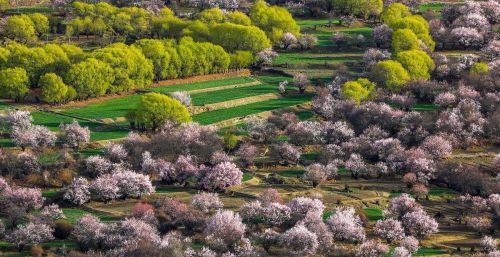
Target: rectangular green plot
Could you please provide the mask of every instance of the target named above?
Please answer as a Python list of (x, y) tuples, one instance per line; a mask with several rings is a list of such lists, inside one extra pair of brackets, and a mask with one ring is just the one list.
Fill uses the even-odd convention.
[(70, 208), (62, 208), (62, 210), (66, 218), (65, 220), (71, 223), (74, 223), (81, 218), (86, 215), (90, 214), (95, 216), (104, 222), (108, 222), (116, 220), (118, 218), (104, 214), (100, 212), (83, 210), (82, 209)]
[(313, 63), (317, 64), (330, 63), (335, 63), (350, 62), (361, 61), (363, 53), (361, 52), (356, 52), (352, 53), (332, 54), (322, 54), (300, 53), (282, 53), (275, 59), (274, 64), (278, 65), (283, 64), (300, 64)]
[(108, 118), (125, 117), (129, 110), (135, 107), (139, 100), (141, 95), (132, 95), (123, 97), (106, 100), (102, 102), (90, 104), (83, 107), (74, 108), (68, 109), (61, 111), (66, 114), (82, 118), (93, 119), (101, 119)]
[(382, 210), (381, 210), (377, 208), (365, 208), (363, 209), (365, 213), (369, 220), (373, 221), (377, 221), (378, 220), (383, 219), (384, 216)]
[(437, 12), (439, 12), (443, 9), (446, 4), (447, 3), (437, 2), (428, 2), (430, 3), (425, 3), (420, 6), (419, 9), (420, 12), (424, 12), (430, 10)]
[(241, 84), (250, 83), (256, 81), (252, 78), (248, 77), (231, 77), (226, 79), (198, 82), (186, 84), (180, 84), (176, 85), (164, 86), (153, 88), (149, 88), (145, 90), (152, 92), (165, 93), (180, 91), (189, 91), (202, 89), (219, 87), (226, 86)]
[[(128, 130), (123, 128), (112, 126), (104, 126), (103, 124), (82, 120), (76, 119), (81, 126), (88, 127), (91, 131), (91, 141), (107, 140), (121, 138), (125, 137), (129, 132)], [(35, 124), (44, 126), (48, 127), (51, 131), (59, 131), (59, 125), (62, 123), (67, 124), (73, 122), (74, 118), (47, 112), (33, 112), (32, 115), (34, 119)]]
[(238, 99), (254, 96), (266, 94), (271, 93), (278, 93), (278, 88), (276, 85), (262, 84), (253, 86), (222, 90), (209, 92), (199, 93), (191, 95), (193, 105), (197, 106), (228, 101)]
[(193, 116), (193, 120), (200, 123), (204, 125), (211, 124), (222, 121), (230, 119), (254, 114), (267, 111), (283, 108), (304, 103), (311, 100), (313, 95), (311, 94), (305, 94), (301, 95), (297, 95), (285, 98), (269, 100), (230, 108), (220, 109), (212, 111), (201, 113)]

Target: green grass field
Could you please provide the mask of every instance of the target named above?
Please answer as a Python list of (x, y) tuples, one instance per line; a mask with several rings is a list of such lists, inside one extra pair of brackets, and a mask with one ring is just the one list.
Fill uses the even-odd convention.
[(429, 3), (425, 3), (420, 6), (419, 9), (420, 12), (424, 12), (428, 10), (431, 10), (436, 12), (440, 12), (446, 4), (447, 3), (439, 2), (427, 2)]
[(382, 210), (381, 210), (377, 208), (365, 208), (363, 209), (369, 220), (373, 221), (377, 221), (378, 220), (383, 219), (383, 214)]
[(180, 91), (189, 91), (202, 89), (219, 87), (226, 86), (241, 84), (250, 83), (256, 81), (250, 77), (233, 77), (224, 79), (192, 83), (167, 86), (163, 86), (154, 88), (148, 88), (147, 91), (162, 93), (166, 93)]
[(277, 174), (284, 177), (302, 177), (305, 171), (302, 169), (288, 169), (290, 170), (286, 170), (278, 171)]
[[(91, 141), (107, 140), (125, 137), (129, 132), (128, 130), (117, 127), (111, 126), (104, 126), (101, 124), (87, 121), (83, 120), (78, 120), (80, 125), (88, 127), (91, 131)], [(74, 118), (46, 112), (33, 112), (32, 115), (34, 119), (34, 123), (38, 125), (46, 126), (53, 131), (59, 131), (59, 125), (64, 122), (65, 124), (73, 122)]]
[(296, 53), (281, 53), (274, 61), (274, 65), (291, 64), (325, 64), (349, 62), (354, 62), (362, 60), (363, 52), (341, 53), (321, 54), (302, 52)]
[(19, 14), (23, 14), (42, 13), (51, 13), (55, 11), (52, 7), (48, 6), (24, 6), (17, 8), (13, 7), (6, 10), (5, 9), (5, 14), (12, 15)]
[(311, 94), (304, 94), (302, 95), (297, 95), (279, 99), (274, 99), (250, 104), (238, 106), (230, 108), (220, 109), (212, 111), (201, 113), (193, 116), (193, 120), (201, 124), (206, 125), (211, 124), (230, 119), (255, 114), (262, 112), (288, 107), (301, 104), (311, 100), (313, 95)]
[(216, 103), (238, 99), (265, 94), (278, 92), (278, 86), (266, 84), (257, 85), (248, 87), (243, 87), (239, 88), (208, 92), (200, 93), (195, 94), (191, 95), (192, 101), (194, 106), (200, 106), (208, 104)]
[(141, 95), (132, 95), (119, 98), (110, 99), (102, 102), (87, 105), (83, 107), (64, 109), (62, 113), (78, 117), (90, 119), (100, 119), (109, 118), (124, 117), (130, 109), (134, 107), (139, 101)]
[(88, 214), (91, 214), (97, 217), (102, 221), (104, 222), (108, 222), (116, 220), (116, 218), (107, 215), (99, 212), (82, 210), (83, 209), (67, 208), (63, 208), (62, 210), (66, 218), (65, 220), (71, 223), (74, 223), (79, 219), (84, 216)]

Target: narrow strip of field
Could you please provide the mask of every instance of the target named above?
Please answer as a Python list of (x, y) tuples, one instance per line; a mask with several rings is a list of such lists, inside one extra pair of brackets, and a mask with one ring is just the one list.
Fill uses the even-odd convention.
[(259, 113), (268, 111), (287, 107), (304, 103), (311, 100), (313, 96), (312, 94), (305, 94), (301, 95), (296, 95), (285, 98), (275, 99), (244, 105), (234, 107), (230, 108), (220, 109), (199, 114), (193, 116), (193, 120), (201, 124), (206, 125), (211, 124), (230, 119)]
[(306, 53), (300, 52), (302, 53), (282, 53), (275, 59), (274, 63), (275, 65), (292, 64), (304, 64), (304, 65), (312, 63), (313, 64), (335, 63), (350, 62), (354, 62), (361, 61), (363, 57), (363, 52), (342, 53), (320, 54), (310, 53)]
[(225, 79), (208, 81), (191, 83), (187, 84), (181, 84), (169, 86), (164, 86), (153, 88), (149, 88), (145, 90), (152, 92), (165, 93), (180, 91), (190, 91), (203, 89), (221, 87), (248, 83), (255, 82), (255, 79), (248, 77), (234, 77), (230, 78)]
[(194, 106), (190, 111), (192, 115), (200, 114), (201, 113), (226, 108), (230, 108), (242, 105), (245, 105), (253, 103), (282, 98), (282, 96), (278, 93), (267, 93), (269, 94), (264, 94), (253, 96), (226, 101), (209, 104), (201, 106)]
[[(79, 119), (75, 119), (83, 126), (88, 127), (91, 131), (91, 141), (96, 141), (116, 139), (125, 137), (129, 132), (129, 131), (123, 128), (118, 127), (114, 126), (109, 126), (98, 123), (88, 121)], [(35, 124), (44, 126), (48, 127), (51, 131), (59, 131), (59, 125), (73, 122), (74, 118), (69, 117), (47, 112), (33, 112), (32, 114)]]
[(249, 87), (244, 87), (232, 89), (202, 93), (193, 94), (191, 95), (192, 101), (194, 106), (200, 106), (228, 101), (260, 95), (279, 92), (276, 85), (262, 84), (258, 85)]

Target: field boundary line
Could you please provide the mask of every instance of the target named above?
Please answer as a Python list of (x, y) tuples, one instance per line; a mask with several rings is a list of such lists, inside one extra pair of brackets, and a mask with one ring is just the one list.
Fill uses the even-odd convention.
[(209, 104), (202, 106), (195, 106), (191, 111), (191, 115), (201, 114), (200, 113), (222, 109), (231, 108), (243, 105), (255, 103), (269, 100), (283, 98), (279, 93), (268, 93), (264, 94), (231, 100), (217, 103)]
[(298, 105), (293, 105), (284, 107), (262, 112), (257, 113), (245, 116), (238, 117), (225, 120), (211, 124), (207, 124), (206, 126), (211, 126), (217, 128), (221, 128), (236, 125), (243, 122), (253, 119), (260, 118), (266, 118), (272, 115), (272, 112), (279, 110), (288, 108), (293, 107), (301, 107), (306, 106), (306, 105), (311, 103), (311, 101), (307, 101), (302, 103)]
[(186, 91), (187, 92), (190, 94), (195, 94), (211, 92), (219, 91), (228, 89), (232, 89), (248, 87), (259, 85), (260, 85), (263, 83), (255, 79), (255, 81), (246, 83), (229, 85), (225, 86), (215, 87), (201, 89)]

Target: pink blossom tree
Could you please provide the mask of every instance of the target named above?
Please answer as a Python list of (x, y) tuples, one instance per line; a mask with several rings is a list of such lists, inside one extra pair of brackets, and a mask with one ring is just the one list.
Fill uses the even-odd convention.
[(80, 147), (81, 143), (86, 143), (90, 141), (90, 131), (88, 127), (82, 127), (76, 120), (72, 122), (74, 123), (68, 124), (61, 124), (60, 128), (61, 130), (60, 138), (65, 144), (78, 150)]
[(257, 147), (249, 143), (244, 143), (246, 144), (241, 145), (239, 149), (237, 150), (236, 155), (241, 158), (240, 159), (244, 166), (248, 167), (253, 165), (255, 159), (258, 155), (258, 151)]
[[(111, 235), (107, 234), (104, 239), (106, 244), (111, 245), (134, 247), (140, 242), (148, 242), (152, 243), (156, 245), (160, 243), (160, 237), (158, 232), (156, 228), (142, 220), (134, 218), (127, 218), (121, 221), (116, 229), (112, 230), (108, 230), (108, 233), (111, 232)], [(115, 241), (110, 243), (106, 242), (110, 240)], [(114, 240), (118, 238), (117, 242)]]
[(91, 196), (89, 188), (89, 183), (85, 178), (79, 177), (73, 179), (72, 183), (65, 188), (64, 191), (63, 199), (73, 204), (77, 205), (81, 205), (89, 201), (91, 197)]
[(489, 31), (490, 29), (490, 24), (487, 18), (482, 15), (483, 14), (475, 13), (469, 13), (463, 15), (459, 17), (453, 22), (452, 26), (453, 28), (464, 27), (469, 28), (473, 28), (483, 33)]
[(429, 191), (429, 190), (424, 184), (418, 183), (416, 184), (414, 184), (411, 190), (415, 195), (417, 200), (428, 195)]
[(266, 224), (272, 226), (277, 226), (281, 225), (290, 220), (291, 215), (291, 211), (289, 207), (285, 205), (278, 203), (270, 203), (266, 205), (262, 206), (259, 201), (256, 201), (243, 205), (240, 210), (240, 213), (244, 221), (249, 223), (258, 224)]
[(217, 190), (223, 190), (228, 187), (241, 184), (243, 174), (239, 168), (233, 163), (229, 162), (223, 162), (206, 171), (202, 178), (200, 182), (201, 187), (205, 189), (214, 191)]
[(480, 244), (482, 248), (483, 248), (485, 252), (493, 252), (497, 250), (497, 240), (494, 238), (489, 236), (485, 236), (481, 239)]
[[(500, 216), (500, 194), (490, 194), (488, 198), (488, 205), (492, 211), (496, 216)], [(498, 174), (497, 177), (498, 179)]]
[(497, 58), (500, 57), (500, 40), (491, 40), (482, 50), (483, 53), (491, 59)]
[(395, 248), (394, 249), (392, 256), (393, 257), (410, 257), (412, 256), (410, 252), (410, 251), (403, 247), (400, 246)]
[(274, 59), (277, 57), (278, 57), (278, 53), (277, 53), (270, 48), (267, 48), (257, 53), (256, 58), (256, 62), (254, 63), (258, 66), (267, 66), (272, 64)]
[(192, 104), (192, 100), (188, 92), (183, 91), (181, 92), (176, 92), (170, 93), (170, 96), (175, 99), (179, 101), (179, 102), (187, 107), (190, 107)]
[(332, 122), (328, 122), (323, 125), (327, 128), (325, 128), (325, 132), (326, 142), (330, 144), (335, 144), (339, 145), (344, 142), (346, 142), (353, 138), (355, 134), (354, 130), (344, 121), (338, 121), (333, 123)]
[(451, 38), (461, 46), (464, 48), (479, 48), (482, 46), (484, 42), (484, 35), (474, 28), (462, 27), (458, 27), (453, 29), (452, 29), (450, 34)]
[(402, 219), (402, 223), (405, 229), (408, 234), (421, 237), (425, 237), (438, 232), (438, 223), (423, 210), (421, 209), (415, 211), (409, 212), (404, 215)]
[(40, 213), (40, 217), (44, 220), (48, 221), (52, 221), (66, 218), (63, 212), (59, 207), (57, 204), (50, 204), (52, 205), (45, 206)]
[(23, 250), (24, 246), (30, 245), (34, 245), (38, 244), (54, 239), (53, 234), (53, 229), (49, 226), (45, 224), (36, 224), (29, 222), (31, 223), (19, 225), (16, 230), (15, 230), (9, 235), (8, 240), (17, 246), (19, 250)]
[(21, 177), (27, 175), (40, 173), (41, 171), (41, 165), (36, 156), (28, 152), (22, 152), (17, 155), (16, 160), (16, 176)]
[(276, 135), (276, 127), (271, 123), (266, 120), (259, 119), (257, 120), (251, 120), (248, 124), (249, 136), (254, 140), (261, 143), (266, 142), (267, 142)]
[(319, 251), (327, 251), (333, 244), (333, 235), (328, 226), (324, 222), (322, 217), (318, 217), (317, 215), (308, 214), (307, 216), (296, 224), (302, 225), (317, 236), (319, 245), (318, 248)]
[(44, 199), (42, 196), (41, 190), (37, 188), (17, 187), (13, 186), (3, 195), (8, 202), (9, 203), (21, 208), (27, 212), (33, 210), (41, 208), (43, 204)]
[(416, 238), (412, 236), (405, 236), (400, 242), (400, 246), (405, 248), (411, 253), (415, 253), (418, 251), (419, 247), (419, 240)]
[(26, 128), (32, 126), (33, 121), (33, 117), (29, 111), (15, 110), (17, 111), (8, 112), (7, 115), (6, 120), (13, 129), (13, 127)]
[(315, 163), (310, 165), (305, 168), (305, 172), (303, 177), (305, 181), (309, 181), (312, 182), (313, 187), (317, 187), (322, 182), (326, 181), (329, 176), (328, 169), (324, 165), (317, 163)]
[(134, 197), (139, 198), (143, 195), (149, 195), (155, 191), (155, 188), (153, 187), (149, 176), (141, 174), (125, 169), (118, 169), (113, 172), (112, 177), (116, 184), (119, 189), (119, 193), (121, 197)]
[(144, 202), (140, 202), (135, 204), (134, 208), (132, 210), (132, 217), (138, 219), (142, 220), (148, 223), (149, 224), (156, 226), (158, 223), (158, 221), (155, 216), (155, 211), (154, 206), (148, 203)]
[(284, 32), (281, 39), (282, 43), (284, 49), (289, 49), (287, 48), (292, 47), (298, 42), (297, 38), (291, 33), (287, 32), (285, 34)]
[(366, 172), (367, 170), (367, 165), (361, 156), (361, 155), (353, 153), (345, 163), (345, 167), (350, 170), (353, 177), (356, 178), (361, 174)]
[(31, 125), (27, 127), (21, 127), (17, 126), (13, 128), (11, 135), (13, 142), (23, 150), (27, 147), (38, 148), (42, 148), (49, 147), (54, 145), (57, 138), (54, 133), (49, 130), (45, 127), (36, 125)]
[(102, 175), (91, 182), (89, 190), (93, 199), (102, 201), (106, 203), (112, 200), (116, 199), (120, 197), (120, 192), (119, 194), (120, 189), (117, 184), (117, 181), (110, 175)]
[(374, 28), (373, 35), (374, 40), (378, 47), (386, 46), (390, 46), (392, 41), (392, 35), (393, 31), (390, 27), (385, 24), (384, 24)]
[(405, 174), (401, 180), (404, 184), (405, 183), (408, 188), (411, 188), (416, 182), (417, 184), (417, 176), (416, 174), (412, 172), (409, 172)]
[(447, 108), (456, 103), (457, 99), (455, 95), (450, 92), (445, 92), (440, 94), (435, 97), (434, 104), (435, 104), (443, 108)]
[[(199, 176), (200, 170), (195, 160), (195, 157), (191, 155), (180, 155), (175, 163), (173, 164), (173, 170), (171, 170), (173, 173), (168, 174), (168, 172), (164, 174), (169, 176), (171, 178), (164, 177), (164, 181), (168, 181), (175, 182), (182, 184), (186, 184), (189, 179), (190, 178)], [(164, 168), (168, 168), (164, 171), (169, 171), (172, 167), (168, 167), (168, 165)]]
[(327, 222), (333, 234), (334, 239), (342, 241), (355, 242), (361, 242), (365, 240), (366, 236), (361, 220), (358, 215), (355, 214), (354, 208), (350, 207), (338, 207), (333, 215), (329, 218)]
[(362, 244), (357, 247), (355, 255), (357, 257), (381, 257), (388, 253), (389, 251), (389, 246), (380, 242), (381, 241), (373, 240), (369, 240), (362, 243)]
[(486, 121), (480, 111), (481, 105), (472, 99), (462, 99), (457, 106), (451, 110), (447, 111), (441, 113), (436, 123), (436, 126), (438, 130), (453, 137), (455, 141), (454, 143), (463, 147), (467, 147), (476, 142), (478, 137), (483, 134), (484, 128)]
[(287, 163), (293, 163), (297, 164), (300, 158), (301, 154), (300, 149), (297, 147), (293, 145), (286, 142), (279, 144), (271, 145), (270, 150), (270, 157), (277, 162), (284, 161), (285, 166), (289, 164)]
[(376, 221), (377, 222), (373, 228), (374, 234), (390, 242), (403, 239), (404, 235), (404, 229), (400, 221), (390, 218), (389, 219)]
[(290, 208), (292, 221), (296, 222), (306, 217), (310, 212), (312, 216), (313, 215), (320, 217), (322, 216), (325, 207), (320, 199), (313, 199), (305, 197), (297, 197), (289, 201), (286, 205)]
[(107, 159), (103, 157), (99, 156), (89, 156), (85, 161), (85, 172), (88, 176), (93, 177), (97, 177), (101, 175), (106, 174), (110, 172), (112, 168), (112, 163)]
[(310, 80), (309, 79), (305, 73), (296, 73), (295, 75), (294, 73), (293, 81), (294, 85), (298, 88), (300, 94), (304, 93), (304, 90), (305, 92), (307, 86), (310, 84)]
[(491, 219), (487, 217), (483, 216), (471, 216), (466, 218), (467, 226), (468, 226), (479, 233), (483, 233), (490, 229), (491, 227)]
[(309, 34), (302, 34), (298, 39), (298, 43), (303, 50), (306, 49), (310, 49), (314, 47), (316, 45), (318, 40), (316, 36)]
[(283, 200), (277, 189), (272, 188), (268, 188), (270, 189), (266, 189), (259, 195), (258, 199), (263, 205), (267, 205), (271, 203), (278, 203), (282, 204), (283, 202)]
[(223, 151), (216, 151), (218, 152), (214, 152), (210, 160), (210, 164), (215, 165), (225, 162), (232, 162), (233, 160), (233, 158)]
[(242, 222), (241, 217), (233, 212), (228, 210), (217, 212), (214, 216), (209, 219), (204, 230), (206, 242), (213, 247), (219, 249), (226, 249), (232, 246), (236, 243), (243, 238), (246, 228), (246, 227)]
[(128, 154), (125, 148), (121, 144), (109, 143), (107, 143), (105, 149), (105, 154), (112, 162), (117, 163), (124, 161), (127, 157)]
[(319, 245), (317, 235), (308, 230), (305, 226), (301, 225), (296, 225), (281, 235), (280, 240), (281, 245), (286, 249), (292, 254), (296, 256), (313, 255), (315, 254)]
[(191, 201), (191, 205), (193, 208), (203, 212), (206, 213), (222, 208), (224, 205), (220, 199), (217, 193), (200, 192), (193, 196)]
[(302, 121), (297, 123), (289, 125), (286, 130), (286, 131), (290, 138), (290, 142), (294, 144), (299, 145), (318, 144), (323, 142), (325, 134), (325, 131), (321, 123), (316, 121)]
[(81, 218), (75, 223), (74, 230), (72, 234), (75, 236), (77, 242), (85, 249), (93, 248), (97, 248), (102, 242), (106, 225), (100, 222), (100, 221), (97, 217), (90, 215), (86, 215)]
[(399, 196), (392, 198), (389, 202), (387, 209), (384, 210), (384, 215), (391, 218), (400, 219), (407, 213), (419, 210), (421, 209), (421, 206), (412, 198), (407, 194), (403, 194)]
[(0, 195), (2, 195), (10, 190), (10, 186), (9, 185), (2, 176), (1, 178), (0, 176)]
[(451, 142), (441, 136), (435, 135), (433, 135), (426, 138), (420, 147), (423, 149), (433, 157), (436, 158), (445, 158), (451, 155), (451, 151), (453, 150), (451, 143)]
[[(380, 61), (387, 60), (391, 58), (391, 53), (386, 50), (380, 50), (376, 48), (370, 48), (364, 52), (363, 56), (363, 60), (367, 66), (366, 68), (368, 69), (372, 67), (377, 63)], [(376, 27), (375, 29), (379, 28), (380, 27)], [(385, 26), (387, 25), (383, 25), (381, 26)]]

